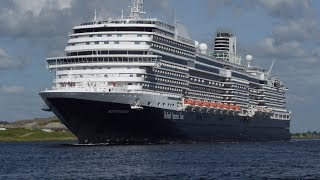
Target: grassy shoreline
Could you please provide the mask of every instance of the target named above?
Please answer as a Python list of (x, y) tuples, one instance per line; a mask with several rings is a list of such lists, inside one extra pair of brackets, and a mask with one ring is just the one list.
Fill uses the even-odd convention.
[[(16, 128), (12, 129), (8, 129), (5, 131), (0, 131), (0, 142), (38, 142), (45, 141), (43, 142), (58, 141), (76, 141), (77, 139), (72, 133), (68, 131), (64, 132), (45, 132), (41, 130), (28, 130), (21, 128)], [(320, 135), (310, 134), (306, 134), (308, 133), (304, 134), (292, 134), (292, 139), (320, 139)]]
[(293, 136), (290, 138), (295, 139), (320, 139), (320, 137), (304, 136), (303, 137), (297, 136)]
[(45, 132), (41, 130), (28, 130), (20, 128), (16, 128), (18, 129), (9, 129), (5, 131), (0, 131), (0, 142), (30, 142), (49, 141), (73, 141), (78, 139), (69, 131), (63, 132)]

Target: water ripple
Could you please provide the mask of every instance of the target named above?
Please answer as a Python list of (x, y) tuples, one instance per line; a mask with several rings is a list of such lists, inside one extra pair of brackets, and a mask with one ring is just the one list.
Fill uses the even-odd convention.
[(320, 179), (320, 155), (319, 151), (320, 147), (320, 140), (295, 140), (290, 142), (256, 143), (179, 144), (167, 145), (125, 146), (74, 146), (72, 142), (66, 144), (57, 142), (43, 143), (0, 143), (0, 179), (97, 179), (267, 179), (272, 178), (279, 179)]

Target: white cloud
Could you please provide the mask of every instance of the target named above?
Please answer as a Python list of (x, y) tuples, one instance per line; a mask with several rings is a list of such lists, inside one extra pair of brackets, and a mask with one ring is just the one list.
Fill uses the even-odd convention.
[(39, 15), (43, 9), (56, 9), (60, 10), (66, 8), (70, 8), (72, 0), (30, 0), (26, 1), (18, 0), (13, 0), (13, 1), (16, 6), (17, 10), (23, 13), (31, 12), (34, 16), (39, 16)]
[(291, 7), (289, 6), (293, 6), (298, 3), (296, 2), (298, 1), (292, 0), (259, 0), (260, 3), (264, 6), (270, 9), (275, 9), (282, 5), (285, 5)]
[(273, 33), (277, 38), (281, 38), (283, 40), (290, 40), (309, 41), (307, 40), (313, 41), (318, 37), (320, 37), (319, 25), (317, 21), (313, 19), (309, 19), (302, 18), (294, 20), (289, 20), (286, 22), (278, 25), (274, 28)]
[(0, 48), (0, 57), (8, 56), (8, 55), (5, 50), (4, 50)]
[(310, 16), (314, 13), (314, 11), (311, 4), (312, 4), (310, 0), (264, 0), (260, 0), (256, 1), (252, 1), (258, 4), (255, 4), (265, 9), (268, 13), (270, 15), (274, 17), (286, 19), (293, 19), (301, 17)]
[(186, 38), (191, 39), (190, 33), (189, 32), (186, 26), (183, 24), (179, 22), (176, 24), (177, 31), (179, 35)]
[(313, 49), (312, 54), (318, 58), (320, 58), (320, 47)]
[(17, 62), (12, 59), (5, 50), (0, 48), (0, 70), (11, 69), (17, 68), (22, 66), (25, 63), (21, 62)]
[(0, 86), (0, 93), (11, 94), (15, 94), (20, 93), (24, 91), (24, 87), (23, 86), (9, 85), (4, 85)]
[(287, 58), (294, 57), (301, 57), (305, 56), (305, 52), (300, 43), (296, 41), (280, 42), (276, 42), (276, 40), (275, 39), (271, 37), (268, 37), (264, 39), (259, 43), (259, 50), (264, 54), (268, 56), (279, 57), (283, 57)]

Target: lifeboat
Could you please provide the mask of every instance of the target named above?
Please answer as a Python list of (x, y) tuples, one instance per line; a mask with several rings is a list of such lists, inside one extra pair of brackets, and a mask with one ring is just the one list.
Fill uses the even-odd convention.
[(231, 104), (229, 105), (230, 109), (235, 110), (236, 110), (235, 105)]
[(195, 104), (194, 100), (190, 99), (188, 99), (184, 101), (184, 104), (193, 105)]
[(210, 107), (210, 102), (204, 102), (203, 105), (207, 107)]
[(216, 103), (218, 109), (219, 108), (223, 108), (223, 104), (221, 103)]
[(241, 109), (241, 107), (237, 105), (236, 104), (235, 109), (238, 111), (242, 110)]
[(201, 101), (195, 101), (195, 105), (199, 106), (203, 106), (203, 102)]
[(217, 108), (217, 103), (213, 102), (211, 102), (210, 105), (210, 107), (215, 108)]
[(223, 106), (224, 109), (229, 109), (231, 107), (226, 103), (224, 103)]

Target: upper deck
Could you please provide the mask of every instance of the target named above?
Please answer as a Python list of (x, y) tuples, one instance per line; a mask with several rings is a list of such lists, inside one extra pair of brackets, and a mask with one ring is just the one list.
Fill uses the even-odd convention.
[[(143, 30), (147, 32), (149, 27), (151, 32), (153, 29), (150, 28), (152, 28), (157, 28), (161, 30), (166, 31), (169, 33), (175, 34), (175, 30), (176, 30), (174, 26), (168, 24), (156, 19), (118, 19), (114, 20), (110, 19), (106, 21), (102, 21), (83, 23), (79, 25), (78, 25), (73, 28), (75, 34), (76, 33), (97, 32), (102, 30), (103, 31), (108, 31), (109, 27), (109, 30), (128, 31), (134, 30), (139, 31)], [(131, 29), (124, 29), (125, 27), (129, 27)], [(146, 29), (133, 29), (136, 28), (140, 28), (144, 28)]]
[(74, 30), (75, 29), (79, 28), (83, 28), (86, 26), (95, 26), (100, 24), (104, 25), (108, 24), (109, 25), (113, 24), (116, 25), (121, 25), (126, 24), (131, 26), (140, 24), (145, 25), (149, 24), (159, 26), (157, 27), (162, 27), (169, 30), (174, 32), (175, 31), (175, 27), (166, 23), (163, 22), (155, 18), (150, 18), (152, 19), (116, 19), (114, 20), (110, 19), (107, 21), (103, 21), (93, 22), (83, 23), (78, 26), (75, 26)]

